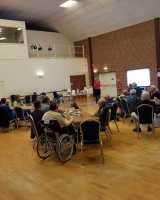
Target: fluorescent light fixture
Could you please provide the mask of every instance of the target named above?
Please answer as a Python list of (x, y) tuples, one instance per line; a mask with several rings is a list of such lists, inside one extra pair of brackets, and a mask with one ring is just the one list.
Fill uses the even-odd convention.
[(4, 37), (0, 37), (0, 40), (6, 40), (8, 38)]
[(44, 75), (44, 71), (40, 70), (36, 72), (36, 75), (40, 78), (42, 78)]
[(20, 27), (16, 29), (19, 31), (21, 31), (23, 29)]
[(60, 7), (67, 8), (73, 7), (73, 6), (77, 4), (77, 1), (75, 0), (67, 0), (67, 1), (61, 4)]

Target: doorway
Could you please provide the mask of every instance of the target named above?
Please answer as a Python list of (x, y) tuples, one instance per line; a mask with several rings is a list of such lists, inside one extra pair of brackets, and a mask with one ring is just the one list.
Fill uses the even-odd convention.
[(84, 90), (84, 88), (86, 85), (86, 79), (85, 75), (73, 75), (75, 76), (70, 76), (70, 78), (71, 90), (78, 90), (76, 89), (80, 90)]
[(117, 95), (117, 91), (116, 78), (116, 74), (115, 72), (111, 72), (109, 73), (100, 73), (99, 77), (102, 87), (101, 92), (101, 96), (104, 96), (109, 95), (113, 97), (116, 97)]

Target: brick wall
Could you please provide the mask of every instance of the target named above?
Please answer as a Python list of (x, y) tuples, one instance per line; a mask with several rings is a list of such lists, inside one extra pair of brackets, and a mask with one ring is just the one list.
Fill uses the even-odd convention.
[[(157, 78), (156, 74), (157, 70), (156, 47), (155, 32), (155, 27), (154, 20), (152, 20), (147, 22), (139, 24), (112, 32), (97, 36), (92, 38), (92, 43), (93, 61), (94, 67), (99, 69), (100, 72), (103, 72), (103, 66), (109, 66), (109, 71), (116, 72), (117, 79), (122, 85), (122, 89), (126, 88), (127, 84), (126, 71), (129, 69), (135, 69), (140, 68), (149, 67), (151, 71), (151, 84), (157, 84)], [(87, 50), (88, 49), (87, 44), (87, 40), (79, 41), (79, 42), (85, 45), (86, 53), (86, 57), (89, 57)]]

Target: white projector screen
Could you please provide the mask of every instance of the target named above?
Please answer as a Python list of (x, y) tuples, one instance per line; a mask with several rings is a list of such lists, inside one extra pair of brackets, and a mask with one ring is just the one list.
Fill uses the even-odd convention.
[(128, 85), (133, 83), (137, 83), (138, 86), (149, 86), (150, 84), (150, 69), (146, 68), (145, 69), (129, 70), (127, 72), (127, 81)]

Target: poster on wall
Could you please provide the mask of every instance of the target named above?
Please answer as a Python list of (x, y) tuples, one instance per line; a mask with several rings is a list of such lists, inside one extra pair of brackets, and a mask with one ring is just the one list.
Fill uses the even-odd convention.
[(109, 95), (113, 97), (116, 97), (117, 95), (117, 88), (116, 73), (114, 72), (111, 72), (107, 73), (100, 73), (99, 76), (102, 87), (101, 90), (101, 95), (104, 96)]

